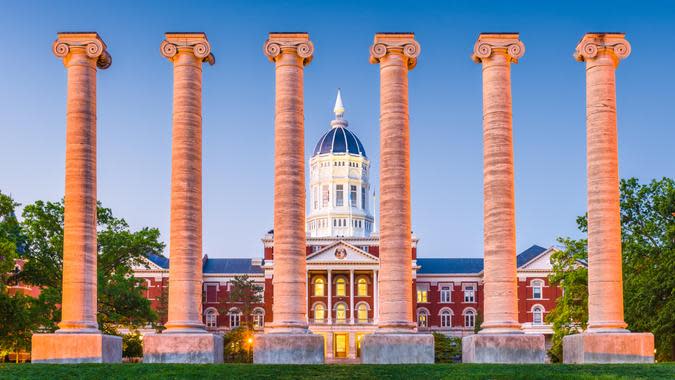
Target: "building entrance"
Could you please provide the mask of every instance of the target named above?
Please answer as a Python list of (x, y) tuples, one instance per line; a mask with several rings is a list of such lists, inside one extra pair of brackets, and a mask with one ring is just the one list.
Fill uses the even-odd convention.
[(344, 333), (334, 333), (334, 358), (346, 358), (348, 351), (348, 334)]

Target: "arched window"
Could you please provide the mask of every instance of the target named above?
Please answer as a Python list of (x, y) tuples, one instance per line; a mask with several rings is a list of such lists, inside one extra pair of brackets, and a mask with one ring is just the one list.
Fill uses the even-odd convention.
[(539, 280), (535, 280), (531, 282), (532, 288), (532, 298), (535, 299), (542, 299), (543, 297), (543, 288), (544, 284), (543, 281)]
[(341, 277), (336, 280), (336, 296), (341, 297), (345, 297), (346, 295), (346, 280)]
[(368, 305), (364, 303), (362, 303), (357, 306), (357, 317), (358, 323), (367, 323), (368, 321)]
[(346, 305), (343, 303), (338, 303), (336, 306), (336, 319), (337, 323), (345, 323), (346, 321), (347, 311)]
[(535, 325), (539, 325), (543, 324), (543, 322), (544, 310), (542, 306), (537, 305), (535, 306), (534, 306), (532, 310), (533, 316), (533, 324)]
[(253, 325), (254, 329), (262, 329), (264, 326), (264, 310), (261, 308), (257, 308), (253, 311), (252, 315), (253, 319)]
[(326, 316), (324, 304), (318, 303), (314, 305), (314, 321), (320, 323), (324, 321)]
[(216, 310), (212, 308), (210, 308), (205, 311), (206, 328), (218, 328), (217, 321), (218, 314)]
[(428, 312), (424, 309), (420, 309), (419, 308), (417, 317), (418, 327), (420, 327), (424, 328), (428, 327)]
[(325, 292), (325, 283), (323, 278), (316, 278), (314, 284), (314, 296), (324, 296)]
[(441, 327), (447, 328), (451, 327), (452, 323), (452, 313), (450, 309), (443, 309), (440, 314), (441, 323)]
[(467, 328), (474, 328), (475, 326), (475, 322), (476, 314), (474, 310), (472, 309), (466, 309), (463, 314), (464, 314), (464, 327)]
[(357, 295), (361, 297), (364, 297), (368, 295), (368, 287), (367, 280), (363, 277), (358, 279), (357, 284)]
[(237, 308), (234, 308), (230, 309), (228, 314), (229, 316), (230, 328), (236, 328), (240, 326), (241, 322), (241, 313)]

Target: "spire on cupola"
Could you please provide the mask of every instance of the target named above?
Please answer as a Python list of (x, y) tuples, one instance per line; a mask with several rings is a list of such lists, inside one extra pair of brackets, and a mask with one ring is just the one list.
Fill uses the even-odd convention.
[(336, 127), (347, 127), (348, 123), (343, 117), (345, 110), (342, 99), (340, 89), (338, 89), (335, 105), (334, 107), (335, 119), (331, 121), (331, 126), (335, 128)]

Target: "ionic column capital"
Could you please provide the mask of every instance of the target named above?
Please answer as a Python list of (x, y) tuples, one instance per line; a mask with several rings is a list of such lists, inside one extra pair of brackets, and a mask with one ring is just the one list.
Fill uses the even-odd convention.
[(52, 46), (53, 53), (59, 58), (63, 59), (63, 64), (67, 67), (73, 54), (81, 54), (86, 55), (89, 59), (93, 60), (99, 69), (107, 69), (112, 64), (112, 58), (107, 50), (107, 46), (96, 32), (59, 32)]
[(195, 57), (200, 58), (202, 62), (207, 62), (211, 65), (215, 64), (215, 57), (211, 52), (211, 47), (209, 42), (205, 33), (198, 32), (200, 33), (165, 33), (165, 39), (160, 46), (160, 51), (163, 56), (173, 62), (179, 52), (184, 52), (193, 54)]
[(519, 39), (519, 33), (481, 33), (475, 43), (473, 53), (471, 58), (477, 63), (481, 63), (486, 62), (498, 55), (504, 55), (508, 62), (517, 63), (519, 58), (523, 56), (525, 52), (525, 46)]
[(294, 54), (303, 59), (303, 65), (305, 66), (309, 64), (313, 58), (314, 48), (313, 44), (309, 39), (309, 33), (277, 33), (271, 32), (269, 35), (263, 46), (263, 51), (270, 61), (275, 62), (280, 58), (282, 54), (287, 53)]
[(580, 62), (589, 62), (603, 55), (608, 55), (613, 58), (616, 68), (620, 60), (627, 58), (631, 51), (631, 45), (625, 38), (625, 33), (586, 33), (577, 46), (573, 55), (576, 60)]
[(379, 63), (381, 59), (388, 54), (402, 54), (407, 60), (407, 66), (409, 70), (413, 69), (416, 65), (418, 57), (421, 51), (421, 47), (419, 43), (414, 40), (414, 33), (376, 33), (373, 44), (370, 48), (370, 63), (374, 64)]

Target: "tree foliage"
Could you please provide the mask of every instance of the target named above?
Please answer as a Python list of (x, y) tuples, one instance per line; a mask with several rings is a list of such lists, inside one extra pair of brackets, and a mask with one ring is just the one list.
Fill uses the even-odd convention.
[(223, 338), (224, 342), (224, 361), (230, 363), (252, 363), (252, 352), (253, 346), (252, 347), (253, 331), (245, 326), (242, 326), (231, 330), (224, 334)]
[[(640, 184), (636, 178), (621, 180), (620, 188), (621, 193), (622, 254), (625, 321), (631, 331), (649, 331), (655, 335), (656, 359), (660, 361), (675, 360), (675, 275), (675, 181), (670, 178), (654, 180), (647, 184)], [(551, 282), (562, 286), (565, 294), (558, 300), (557, 307), (546, 318), (554, 327), (553, 348), (549, 354), (553, 360), (562, 360), (561, 340), (564, 335), (576, 332), (578, 328), (585, 328), (588, 319), (587, 304), (587, 269), (575, 263), (587, 260), (587, 240), (560, 239), (565, 248), (552, 256), (553, 270)], [(577, 219), (580, 231), (587, 232), (587, 216)]]
[(242, 321), (248, 329), (253, 329), (253, 322), (251, 316), (255, 307), (262, 302), (262, 296), (261, 296), (263, 289), (260, 285), (258, 285), (246, 275), (236, 276), (231, 282), (230, 301), (237, 304), (242, 314)]
[(434, 349), (435, 363), (452, 363), (461, 361), (462, 351), (462, 339), (457, 337), (449, 337), (441, 333), (437, 333), (433, 333), (434, 339)]

